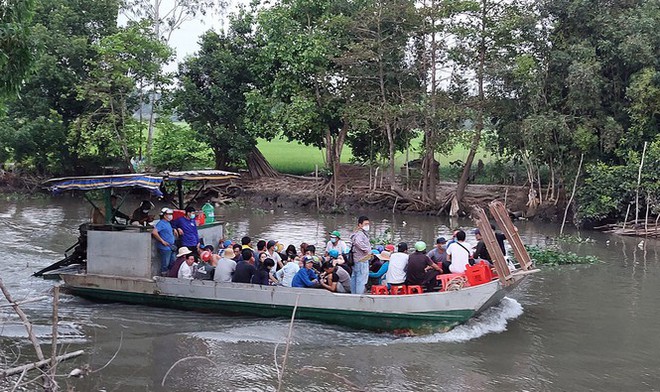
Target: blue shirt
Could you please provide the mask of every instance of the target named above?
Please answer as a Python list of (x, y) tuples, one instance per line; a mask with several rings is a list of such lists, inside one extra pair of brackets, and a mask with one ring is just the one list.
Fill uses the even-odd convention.
[(181, 228), (183, 232), (182, 239), (182, 246), (195, 248), (199, 242), (199, 237), (198, 233), (195, 219), (189, 219), (183, 215), (182, 217), (178, 218), (172, 222), (172, 227), (177, 229)]
[(389, 263), (389, 261), (385, 261), (377, 272), (369, 272), (369, 278), (377, 278), (379, 283), (380, 284), (381, 284), (386, 275), (388, 269)]
[(296, 274), (293, 278), (291, 285), (291, 287), (312, 287), (315, 285), (314, 280), (319, 279), (313, 269), (301, 268)]
[(173, 233), (173, 229), (171, 223), (164, 219), (162, 219), (155, 225), (155, 229), (159, 232), (158, 233), (162, 240), (170, 244), (170, 246), (166, 246), (157, 240), (156, 244), (157, 248), (163, 250), (171, 250), (171, 246), (173, 246), (175, 242), (175, 237)]

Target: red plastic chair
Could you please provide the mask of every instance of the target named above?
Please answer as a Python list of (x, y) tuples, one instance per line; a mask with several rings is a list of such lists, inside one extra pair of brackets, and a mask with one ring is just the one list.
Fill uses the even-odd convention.
[(423, 293), (423, 289), (422, 286), (418, 285), (409, 285), (411, 286), (407, 286), (407, 294), (421, 294)]
[(472, 266), (466, 265), (465, 275), (470, 285), (474, 286), (490, 282), (492, 279), (492, 273), (489, 266), (483, 262)]
[(398, 285), (396, 286), (392, 286), (390, 290), (390, 294), (393, 295), (403, 295), (407, 294), (407, 286), (403, 285)]
[(389, 294), (387, 286), (383, 285), (375, 285), (371, 286), (371, 294), (374, 295), (387, 295)]

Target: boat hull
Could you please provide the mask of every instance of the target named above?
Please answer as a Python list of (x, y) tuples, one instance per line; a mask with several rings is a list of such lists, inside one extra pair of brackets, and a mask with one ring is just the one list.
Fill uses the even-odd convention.
[(523, 277), (514, 281), (513, 285), (502, 287), (497, 281), (457, 291), (409, 295), (386, 296), (337, 294), (323, 290), (290, 288), (275, 286), (264, 286), (156, 277), (152, 279), (131, 278), (85, 274), (61, 274), (70, 291), (79, 296), (100, 301), (112, 301), (185, 310), (249, 315), (261, 317), (290, 317), (296, 305), (296, 318), (348, 326), (353, 328), (386, 331), (403, 329), (424, 332), (445, 331), (463, 323), (489, 307), (498, 303)]

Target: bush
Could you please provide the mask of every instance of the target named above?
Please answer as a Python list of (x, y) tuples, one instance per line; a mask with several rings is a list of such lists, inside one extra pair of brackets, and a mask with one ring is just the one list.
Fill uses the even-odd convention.
[(205, 143), (201, 142), (197, 139), (197, 133), (192, 130), (186, 125), (180, 125), (167, 121), (160, 121), (157, 125), (157, 134), (154, 141), (152, 164), (157, 170), (186, 170), (213, 167), (213, 155), (211, 150)]

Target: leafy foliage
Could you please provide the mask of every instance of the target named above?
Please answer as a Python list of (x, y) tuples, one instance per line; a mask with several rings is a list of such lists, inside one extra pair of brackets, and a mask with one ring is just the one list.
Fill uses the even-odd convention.
[[(180, 89), (175, 93), (175, 103), (182, 118), (188, 122), (193, 130), (212, 148), (215, 158), (215, 168), (225, 169), (232, 165), (240, 164), (256, 144), (257, 131), (246, 126), (246, 96), (254, 82), (254, 76), (251, 70), (252, 60), (256, 55), (256, 49), (250, 29), (249, 21), (237, 18), (232, 21), (230, 29), (227, 33), (206, 32), (200, 40), (201, 50), (197, 55), (186, 60), (179, 68)], [(265, 132), (261, 137), (267, 137), (269, 133)]]
[(17, 93), (34, 60), (35, 50), (35, 43), (33, 39), (30, 24), (33, 14), (34, 0), (7, 0), (0, 2), (0, 95), (12, 95)]
[(541, 248), (533, 246), (525, 246), (535, 265), (545, 265), (554, 266), (574, 264), (592, 264), (601, 262), (597, 257), (589, 255), (587, 256), (580, 256), (572, 252), (564, 252), (557, 248), (551, 247)]
[(186, 125), (181, 125), (168, 121), (163, 120), (158, 122), (156, 127), (158, 131), (154, 143), (154, 153), (152, 163), (155, 169), (160, 170), (167, 170), (172, 171), (212, 167), (213, 163), (212, 153), (207, 144), (198, 140), (199, 134)]

